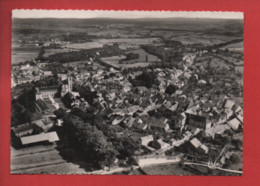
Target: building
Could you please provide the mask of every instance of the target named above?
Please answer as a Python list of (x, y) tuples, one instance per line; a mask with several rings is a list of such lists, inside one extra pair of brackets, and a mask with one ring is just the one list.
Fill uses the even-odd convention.
[(141, 137), (141, 143), (143, 146), (147, 146), (149, 142), (154, 140), (153, 136), (151, 135), (147, 135), (149, 136), (145, 136)]
[(236, 129), (237, 131), (241, 123), (237, 118), (233, 118), (233, 119), (227, 122), (227, 123), (232, 129), (236, 131)]
[(15, 87), (16, 85), (16, 83), (14, 79), (13, 74), (11, 76), (11, 88)]
[(22, 137), (21, 138), (22, 145), (27, 145), (43, 142), (50, 142), (50, 143), (52, 142), (59, 141), (59, 138), (56, 132), (49, 132), (47, 133), (43, 133), (35, 135), (28, 136)]
[(166, 131), (169, 129), (168, 120), (166, 118), (162, 118), (158, 119), (153, 117), (150, 122), (150, 128), (153, 129), (161, 130)]
[(157, 141), (160, 145), (161, 149), (166, 149), (170, 147), (170, 144), (166, 143), (161, 139), (157, 140)]
[(33, 125), (29, 123), (25, 123), (25, 124), (18, 125), (17, 127), (13, 127), (12, 129), (14, 133), (17, 137), (19, 137), (32, 134), (33, 130)]
[(188, 113), (186, 113), (187, 117), (186, 121), (186, 125), (187, 125), (203, 129), (206, 129), (211, 128), (211, 122), (206, 118), (208, 117), (196, 115)]
[(40, 99), (43, 100), (45, 98), (54, 97), (57, 92), (58, 94), (58, 87), (56, 86), (52, 86), (54, 87), (37, 87), (36, 90), (36, 100)]
[(58, 77), (63, 81), (67, 79), (68, 78), (67, 74), (57, 74)]
[(61, 96), (62, 98), (66, 93), (70, 92), (71, 94), (73, 87), (73, 82), (72, 77), (69, 76), (67, 79), (68, 79), (68, 84), (66, 84), (62, 85)]
[(52, 71), (43, 71), (43, 77), (45, 77), (52, 76), (52, 74), (53, 76)]
[(193, 139), (189, 141), (189, 146), (190, 146), (189, 150), (196, 150), (198, 153), (203, 154), (207, 154), (209, 150), (209, 148), (205, 145), (200, 142), (197, 138), (193, 138)]

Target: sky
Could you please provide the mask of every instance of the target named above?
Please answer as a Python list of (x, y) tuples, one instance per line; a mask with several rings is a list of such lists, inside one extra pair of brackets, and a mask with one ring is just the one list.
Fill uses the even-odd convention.
[(95, 10), (26, 10), (22, 9), (20, 10), (12, 10), (12, 18), (101, 18), (99, 17), (106, 18), (118, 18), (122, 19), (123, 18), (127, 19), (136, 18), (169, 18), (176, 17), (199, 18), (213, 18), (234, 19), (243, 19), (243, 12), (212, 12), (206, 11), (202, 12), (202, 11), (198, 12), (178, 11), (117, 11), (101, 10), (103, 11)]

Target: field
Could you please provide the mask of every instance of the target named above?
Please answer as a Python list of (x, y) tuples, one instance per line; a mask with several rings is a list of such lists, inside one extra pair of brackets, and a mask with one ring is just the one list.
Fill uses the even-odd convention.
[(227, 49), (231, 51), (236, 51), (243, 52), (244, 47), (242, 46), (244, 46), (244, 42), (238, 42), (240, 43), (235, 43), (228, 45), (227, 44), (224, 48), (223, 46), (223, 49)]
[(216, 36), (218, 35), (213, 36), (213, 37), (209, 35), (199, 34), (193, 34), (186, 33), (188, 34), (180, 35), (176, 35), (171, 39), (182, 42), (184, 44), (191, 44), (200, 43), (204, 45), (204, 46), (208, 46), (225, 42), (228, 40), (232, 40), (234, 38), (230, 38), (225, 36)]
[(195, 174), (189, 171), (185, 170), (177, 164), (163, 164), (165, 165), (160, 165), (145, 167), (141, 169), (147, 174), (150, 175), (193, 175)]
[(37, 47), (33, 48), (22, 48), (18, 47), (20, 48), (13, 48), (12, 51), (12, 64), (20, 64), (18, 63), (23, 62), (33, 60), (38, 56), (40, 50), (41, 49)]
[[(52, 145), (41, 145), (30, 147), (25, 148), (17, 150), (18, 149), (11, 148), (11, 173), (16, 174), (40, 174), (44, 173), (53, 174), (80, 174), (87, 173), (85, 169), (80, 167), (80, 165), (73, 162), (69, 162), (63, 158), (65, 157), (60, 155), (62, 151), (58, 150), (56, 143)], [(74, 157), (74, 151), (69, 149), (68, 154)]]
[(120, 38), (116, 39), (99, 39), (92, 42), (80, 43), (75, 44), (71, 44), (67, 45), (67, 48), (78, 49), (86, 49), (99, 48), (103, 47), (104, 44), (109, 44), (118, 43), (120, 48), (122, 49), (133, 48), (139, 48), (139, 45), (144, 44), (151, 44), (155, 42), (159, 42), (159, 39), (157, 38)]
[[(137, 62), (130, 64), (120, 64), (119, 61), (126, 58), (127, 57), (123, 55), (121, 56), (115, 56), (102, 58), (101, 60), (111, 65), (113, 65), (117, 67), (129, 68), (136, 67), (145, 67), (152, 63), (161, 62), (161, 61), (158, 57), (147, 53), (142, 49), (135, 49), (137, 50), (132, 50), (125, 53), (132, 53), (139, 54), (139, 58), (135, 60)], [(144, 61), (146, 60), (146, 54), (148, 58), (148, 62)]]
[(166, 40), (170, 40), (179, 41), (183, 44), (191, 44), (200, 43), (204, 45), (204, 46), (208, 46), (216, 44), (218, 44), (236, 39), (240, 39), (241, 37), (232, 36), (228, 36), (219, 34), (206, 34), (201, 31), (196, 31), (194, 32), (186, 30), (184, 31), (181, 30), (177, 31), (175, 30), (171, 32), (167, 31), (153, 31), (152, 34), (154, 36), (159, 36), (159, 35), (163, 36)]
[(71, 49), (62, 48), (58, 49), (45, 49), (45, 52), (44, 57), (49, 57), (47, 56), (52, 55), (58, 53), (66, 52), (77, 51), (76, 49)]
[(142, 49), (136, 49), (138, 50), (133, 50), (126, 53), (132, 53), (139, 54), (139, 57), (138, 62), (146, 62), (146, 55), (148, 58), (148, 62), (161, 62), (161, 60), (156, 56), (150, 54), (146, 52)]

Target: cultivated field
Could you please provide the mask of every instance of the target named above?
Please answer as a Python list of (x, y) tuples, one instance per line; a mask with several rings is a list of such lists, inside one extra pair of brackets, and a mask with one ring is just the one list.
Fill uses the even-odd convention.
[[(135, 49), (137, 50), (132, 50), (125, 53), (132, 53), (139, 54), (139, 58), (135, 60), (137, 62), (130, 64), (120, 64), (119, 61), (126, 58), (126, 56), (124, 55), (119, 56), (115, 56), (103, 58), (101, 58), (101, 60), (109, 64), (113, 65), (117, 67), (129, 68), (136, 67), (145, 67), (152, 63), (159, 62), (161, 62), (161, 60), (156, 56), (149, 54), (142, 49)], [(148, 62), (146, 62), (146, 54), (148, 58)], [(127, 62), (126, 60), (125, 62)]]
[(151, 175), (193, 175), (195, 174), (189, 171), (185, 170), (177, 164), (163, 164), (161, 165), (150, 166), (146, 167), (142, 168), (142, 169), (146, 174)]
[(45, 49), (45, 52), (44, 57), (48, 57), (49, 55), (53, 55), (53, 54), (65, 52), (77, 51), (79, 50), (73, 49), (59, 48), (61, 49)]
[(13, 48), (12, 51), (12, 64), (19, 64), (21, 62), (29, 61), (33, 60), (38, 56), (40, 49), (41, 48)]
[(243, 52), (244, 46), (244, 42), (237, 42), (239, 43), (235, 43), (228, 45), (227, 45), (221, 49), (227, 49), (231, 51), (236, 51)]
[(133, 50), (126, 53), (132, 53), (139, 54), (139, 57), (138, 62), (146, 62), (146, 55), (148, 58), (148, 62), (161, 62), (161, 60), (156, 56), (150, 54), (146, 52), (142, 49), (136, 49), (138, 50)]
[(99, 39), (92, 42), (80, 43), (75, 44), (71, 44), (67, 45), (67, 48), (78, 49), (86, 49), (99, 48), (103, 47), (104, 44), (109, 44), (118, 43), (120, 48), (122, 49), (133, 48), (140, 48), (138, 47), (142, 44), (151, 44), (155, 42), (159, 42), (159, 39), (157, 38), (120, 38), (116, 39)]
[[(40, 145), (32, 147), (29, 147), (17, 150), (18, 149), (11, 148), (11, 174), (40, 174), (44, 173), (53, 174), (81, 174), (86, 173), (85, 169), (80, 167), (79, 164), (74, 163), (66, 161), (61, 155), (59, 150), (57, 150), (57, 145)], [(74, 150), (69, 149), (68, 154), (73, 157)]]

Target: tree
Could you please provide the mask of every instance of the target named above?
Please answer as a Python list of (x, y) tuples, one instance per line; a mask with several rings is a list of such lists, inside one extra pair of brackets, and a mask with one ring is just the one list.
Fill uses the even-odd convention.
[(55, 116), (56, 114), (57, 119), (61, 119), (65, 116), (66, 112), (64, 109), (60, 108), (59, 109), (54, 111)]
[(44, 53), (45, 55), (45, 50), (44, 46), (42, 46), (37, 58), (35, 59), (38, 60), (42, 60), (43, 58)]
[(241, 159), (239, 155), (234, 153), (230, 156), (230, 159), (231, 163), (237, 163), (241, 161)]
[(170, 94), (171, 94), (175, 93), (178, 88), (174, 85), (171, 84), (166, 88), (165, 93)]
[(146, 72), (145, 70), (143, 73), (135, 78), (135, 80), (138, 80), (142, 82), (144, 87), (151, 88), (153, 86), (155, 78), (154, 74)]
[(83, 120), (78, 117), (71, 114), (71, 115), (65, 117), (64, 119), (64, 123), (65, 131), (70, 131), (68, 134), (69, 139), (72, 141), (74, 146), (83, 153), (84, 159), (85, 159), (92, 163), (99, 168), (105, 166), (110, 166), (114, 161), (117, 154), (118, 154), (111, 143), (109, 143), (103, 133), (94, 126), (93, 126), (88, 123), (84, 123)]
[(135, 154), (135, 151), (139, 150), (141, 146), (140, 141), (137, 139), (133, 137), (123, 136), (120, 140), (123, 146), (122, 152), (118, 150), (121, 156), (122, 155), (124, 157), (130, 157)]

